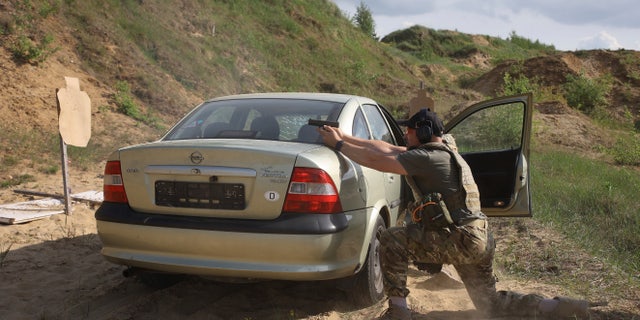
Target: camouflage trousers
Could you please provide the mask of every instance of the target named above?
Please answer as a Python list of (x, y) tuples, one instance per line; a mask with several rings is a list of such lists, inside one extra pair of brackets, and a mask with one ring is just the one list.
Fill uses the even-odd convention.
[(388, 229), (382, 236), (381, 241), (380, 255), (385, 291), (388, 296), (406, 297), (410, 293), (406, 286), (409, 261), (425, 263), (444, 264), (450, 264), (455, 267), (462, 280), (469, 295), (477, 310), (492, 315), (532, 316), (539, 315), (538, 304), (544, 298), (536, 294), (521, 294), (516, 292), (496, 290), (496, 279), (493, 272), (493, 259), (495, 251), (495, 242), (488, 232), (488, 222), (484, 220), (477, 220), (466, 225), (442, 230), (423, 230), (419, 224), (411, 224), (405, 227), (396, 227)]

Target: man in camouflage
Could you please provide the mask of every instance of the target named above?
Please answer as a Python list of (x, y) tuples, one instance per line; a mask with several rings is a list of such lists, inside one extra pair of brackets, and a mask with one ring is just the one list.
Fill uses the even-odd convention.
[(469, 166), (459, 154), (450, 139), (443, 140), (444, 126), (436, 114), (428, 109), (422, 109), (409, 119), (400, 123), (408, 128), (405, 137), (407, 147), (397, 146), (376, 140), (366, 140), (347, 135), (338, 129), (325, 126), (319, 130), (325, 144), (334, 147), (359, 164), (381, 171), (404, 174), (417, 202), (409, 209), (413, 222), (404, 227), (392, 227), (382, 234), (380, 256), (386, 294), (389, 298), (389, 307), (380, 319), (411, 319), (411, 313), (406, 301), (409, 291), (406, 286), (409, 261), (432, 265), (451, 264), (456, 268), (472, 301), (478, 310), (490, 316), (524, 316), (557, 318), (566, 317), (584, 317), (588, 315), (588, 302), (564, 297), (548, 299), (536, 294), (523, 294), (507, 291), (497, 291), (492, 267), (495, 248), (495, 242), (488, 231), (488, 222), (480, 207), (480, 196)]

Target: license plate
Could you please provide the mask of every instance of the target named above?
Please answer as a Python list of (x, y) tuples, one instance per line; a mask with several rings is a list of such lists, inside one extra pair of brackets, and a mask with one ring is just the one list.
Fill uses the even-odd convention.
[(160, 206), (215, 209), (243, 210), (245, 207), (245, 192), (243, 184), (220, 183), (201, 183), (170, 181), (157, 181), (155, 184), (155, 193), (156, 205)]

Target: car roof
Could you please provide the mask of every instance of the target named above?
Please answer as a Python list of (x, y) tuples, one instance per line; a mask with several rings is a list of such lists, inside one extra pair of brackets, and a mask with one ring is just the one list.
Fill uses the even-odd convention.
[(347, 94), (327, 93), (305, 92), (270, 92), (268, 93), (255, 93), (232, 95), (219, 97), (207, 100), (207, 102), (228, 100), (247, 99), (295, 99), (318, 100), (335, 102), (340, 103), (345, 103), (353, 99), (357, 99), (364, 102), (364, 101), (373, 102), (370, 98), (354, 95)]

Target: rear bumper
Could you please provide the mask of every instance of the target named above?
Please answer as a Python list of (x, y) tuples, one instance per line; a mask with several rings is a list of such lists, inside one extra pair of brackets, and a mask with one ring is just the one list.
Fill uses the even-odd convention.
[(337, 214), (290, 214), (284, 213), (276, 219), (272, 220), (228, 219), (187, 216), (142, 213), (132, 210), (127, 204), (103, 202), (95, 214), (96, 220), (136, 225), (140, 225), (170, 228), (221, 231), (255, 233), (311, 234), (328, 234), (342, 231), (348, 227), (347, 215), (343, 213)]
[[(118, 264), (168, 272), (207, 276), (294, 280), (320, 280), (346, 277), (354, 274), (360, 268), (366, 230), (366, 210), (356, 211), (347, 214), (329, 215), (298, 214), (271, 221), (231, 221), (220, 219), (151, 215), (134, 212), (126, 205), (104, 203), (96, 213), (98, 233), (103, 243), (102, 255), (108, 260)], [(126, 217), (121, 216), (124, 211)]]

